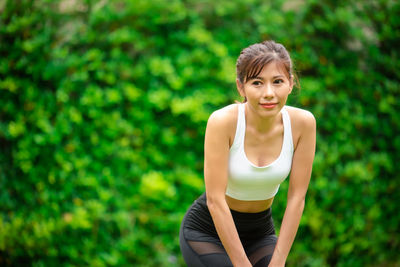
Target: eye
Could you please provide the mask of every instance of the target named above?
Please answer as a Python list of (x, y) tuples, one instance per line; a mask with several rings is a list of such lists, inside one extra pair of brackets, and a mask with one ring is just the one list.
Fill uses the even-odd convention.
[(258, 86), (262, 84), (261, 81), (256, 81), (252, 82), (252, 85)]
[(274, 79), (274, 84), (280, 84), (284, 82), (283, 79), (276, 79), (275, 81)]

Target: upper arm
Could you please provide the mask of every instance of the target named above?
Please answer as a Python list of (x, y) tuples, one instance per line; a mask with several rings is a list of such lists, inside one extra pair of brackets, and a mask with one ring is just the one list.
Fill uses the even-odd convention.
[(208, 120), (205, 137), (204, 152), (204, 176), (207, 195), (208, 200), (220, 199), (219, 200), (225, 199), (225, 195), (228, 177), (229, 140), (229, 131), (227, 115), (220, 110), (213, 113)]
[(300, 132), (300, 133), (296, 148), (294, 152), (291, 173), (290, 178), (288, 195), (288, 199), (293, 198), (298, 198), (302, 199), (305, 198), (309, 183), (311, 175), (313, 162), (315, 153), (316, 141), (316, 121), (314, 117), (310, 112), (306, 111), (302, 111), (302, 115), (298, 117), (299, 120), (296, 124), (296, 126)]

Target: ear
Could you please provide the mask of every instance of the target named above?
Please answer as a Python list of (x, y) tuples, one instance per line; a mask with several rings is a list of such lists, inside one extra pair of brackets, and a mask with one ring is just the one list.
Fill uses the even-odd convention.
[(289, 82), (290, 84), (289, 95), (291, 93), (294, 85), (294, 76), (292, 75), (291, 74)]
[(242, 82), (241, 83), (239, 79), (236, 79), (236, 81), (237, 89), (239, 93), (242, 97), (246, 97), (244, 89), (244, 86)]

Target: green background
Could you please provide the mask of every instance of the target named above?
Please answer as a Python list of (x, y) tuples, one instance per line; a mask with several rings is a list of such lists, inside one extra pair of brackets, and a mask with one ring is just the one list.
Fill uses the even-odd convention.
[[(317, 122), (317, 148), (312, 177), (299, 230), (286, 266), (400, 266), (400, 214), (399, 210), (400, 108), (400, 5), (398, 1), (382, 0), (353, 1), (313, 0), (294, 1), (228, 0), (153, 0), (119, 1), (103, 0), (48, 1), (2, 0), (0, 7), (0, 266), (185, 266), (179, 250), (178, 233), (181, 219), (191, 202), (203, 192), (203, 141), (206, 122), (211, 112), (239, 99), (235, 86), (235, 61), (243, 47), (268, 39), (283, 43), (290, 52), (300, 79), (301, 89), (290, 95), (289, 104), (309, 110), (315, 115)], [(284, 212), (288, 182), (285, 181), (274, 202), (273, 215), (278, 230)]]

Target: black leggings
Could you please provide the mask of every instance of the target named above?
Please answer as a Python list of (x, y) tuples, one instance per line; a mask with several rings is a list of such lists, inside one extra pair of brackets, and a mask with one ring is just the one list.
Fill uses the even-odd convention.
[[(217, 267), (233, 266), (218, 236), (210, 214), (206, 204), (206, 195), (204, 194), (194, 202), (185, 215), (180, 228), (180, 246), (183, 257), (186, 263), (190, 267), (218, 266)], [(241, 241), (247, 255), (253, 266), (268, 266), (274, 250), (277, 239), (271, 215), (271, 208), (262, 212), (256, 213), (244, 213), (231, 210), (232, 216)]]

